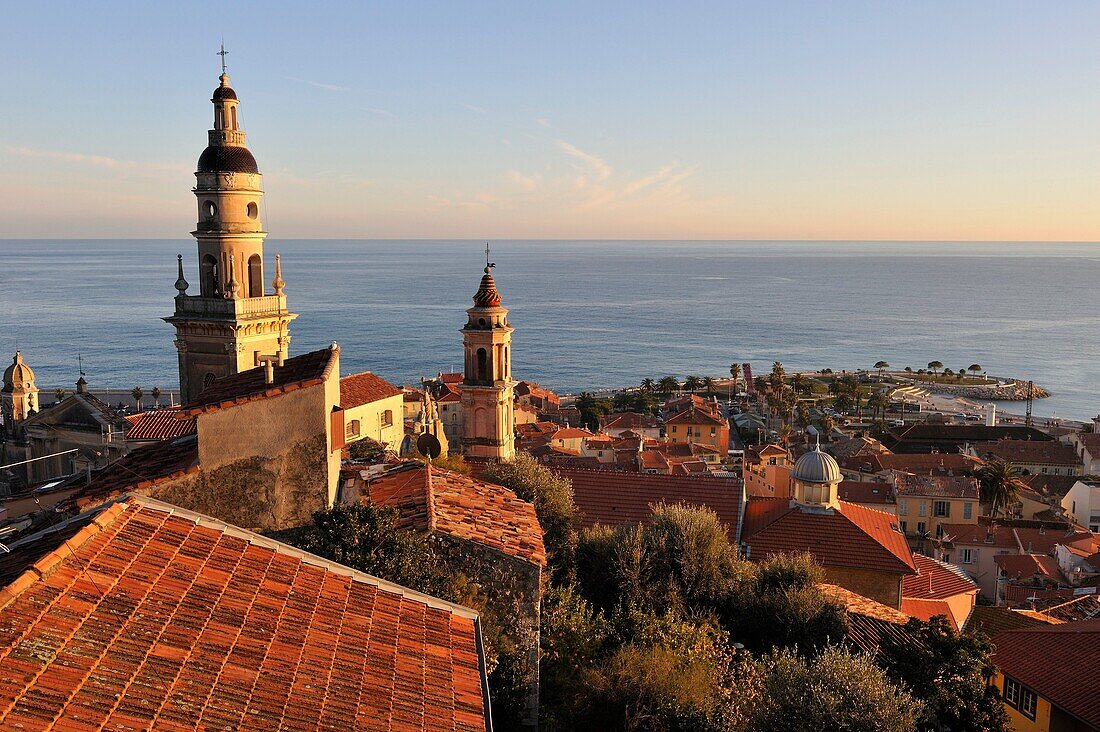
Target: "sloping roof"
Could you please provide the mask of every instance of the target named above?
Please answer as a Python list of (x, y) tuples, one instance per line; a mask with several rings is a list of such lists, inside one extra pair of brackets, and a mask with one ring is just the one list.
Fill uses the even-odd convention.
[(403, 525), (414, 530), (439, 532), (485, 545), (522, 560), (541, 565), (547, 561), (542, 530), (532, 504), (520, 499), (508, 488), (416, 462), (401, 463), (387, 472), (360, 481), (357, 486), (361, 499), (399, 509)]
[(589, 438), (595, 436), (586, 429), (579, 428), (567, 427), (556, 430), (550, 437), (551, 440), (578, 439)]
[(1020, 478), (1034, 490), (1042, 496), (1056, 496), (1060, 499), (1065, 496), (1081, 477), (1075, 476), (1041, 474), (1027, 475)]
[(381, 724), (380, 729), (486, 730), (487, 713), (476, 614), (471, 610), (415, 592), (218, 521), (146, 498), (129, 497), (99, 512), (89, 523), (0, 592), (0, 727), (7, 729), (349, 729)]
[(972, 610), (964, 626), (965, 630), (970, 633), (981, 632), (991, 637), (1002, 631), (1046, 625), (1061, 622), (1036, 612), (1001, 606), (990, 606), (976, 605)]
[(1071, 622), (1095, 618), (1100, 618), (1100, 596), (1094, 593), (1082, 595), (1074, 599), (1054, 605), (1042, 610), (1042, 614), (1050, 618), (1064, 622)]
[(1005, 674), (1027, 686), (1062, 710), (1094, 727), (1100, 727), (1100, 674), (1094, 671), (1100, 664), (1100, 619), (1000, 632), (993, 638), (996, 649), (992, 661)]
[(644, 428), (653, 429), (660, 427), (660, 421), (653, 415), (634, 412), (620, 412), (599, 417), (599, 421), (602, 429), (640, 429)]
[(182, 414), (180, 408), (170, 408), (143, 412), (125, 417), (130, 426), (126, 433), (126, 439), (135, 441), (171, 439), (195, 433), (197, 429), (194, 416)]
[(997, 458), (1009, 463), (1042, 465), (1075, 466), (1080, 465), (1080, 460), (1071, 446), (1054, 441), (1044, 441), (1003, 439), (998, 441), (973, 445), (974, 451), (983, 458)]
[(913, 554), (913, 560), (918, 573), (904, 577), (902, 581), (902, 598), (937, 600), (943, 600), (964, 593), (977, 593), (978, 585), (958, 567), (921, 554)]
[(940, 474), (957, 473), (966, 469), (975, 468), (981, 464), (979, 460), (971, 456), (959, 453), (908, 454), (874, 453), (837, 458), (842, 468), (849, 470), (875, 473), (889, 470), (893, 470), (917, 474)]
[(401, 389), (371, 372), (368, 371), (340, 378), (340, 406), (345, 409), (352, 408), (398, 395), (402, 393)]
[(845, 480), (839, 483), (838, 490), (838, 497), (845, 501), (864, 504), (870, 503), (874, 504), (893, 505), (895, 501), (893, 494), (892, 487), (889, 483), (877, 482), (849, 481)]
[(842, 602), (850, 613), (857, 613), (889, 622), (902, 625), (908, 622), (910, 616), (901, 611), (858, 594), (846, 588), (832, 584), (822, 583), (818, 586), (828, 595)]
[(927, 622), (936, 616), (944, 616), (955, 630), (960, 630), (956, 626), (950, 605), (946, 600), (920, 598), (902, 597), (901, 608), (903, 612), (922, 621)]
[(726, 526), (731, 539), (735, 538), (738, 523), (741, 487), (740, 481), (703, 475), (670, 475), (575, 469), (557, 469), (557, 473), (571, 480), (581, 525), (587, 527), (598, 523), (609, 526), (647, 523), (652, 517), (651, 505), (662, 503), (683, 503), (693, 506), (710, 508)]
[(979, 497), (979, 489), (977, 479), (972, 477), (933, 475), (898, 475), (895, 487), (898, 496), (912, 496), (966, 499), (977, 501)]
[(839, 510), (823, 511), (803, 509), (785, 498), (754, 498), (747, 502), (741, 539), (750, 549), (753, 559), (780, 553), (809, 552), (823, 565), (908, 574), (917, 572), (905, 538), (897, 528), (896, 519), (890, 514), (841, 501)]
[(1055, 582), (1066, 582), (1056, 559), (1048, 555), (1026, 554), (1001, 554), (995, 556), (994, 560), (997, 565), (1010, 580), (1021, 579), (1031, 579), (1035, 574)]
[(889, 451), (875, 438), (861, 435), (854, 438), (827, 443), (822, 446), (824, 450), (838, 459), (845, 457), (862, 456)]
[(275, 366), (272, 384), (265, 383), (265, 367), (257, 367), (215, 380), (198, 395), (197, 399), (184, 407), (188, 413), (194, 415), (278, 395), (302, 388), (322, 383), (336, 362), (340, 348), (333, 346), (286, 359), (283, 366)]
[(848, 614), (848, 641), (865, 653), (876, 654), (884, 638), (889, 638), (905, 645), (915, 646), (920, 644), (904, 627), (910, 617), (902, 612), (857, 594), (837, 585), (827, 584), (818, 584), (824, 593), (844, 604)]
[[(949, 424), (917, 423), (905, 427), (889, 430), (889, 436), (893, 441), (912, 442), (945, 442), (968, 443), (986, 442), (1003, 439), (1025, 439), (1049, 441), (1053, 439), (1047, 434), (1035, 428), (1022, 425), (1004, 425), (988, 426), (980, 424)], [(890, 447), (890, 439), (885, 442)]]
[(1097, 546), (1097, 538), (1092, 533), (1078, 527), (1070, 527), (1065, 524), (1050, 524), (1046, 522), (998, 519), (994, 524), (986, 517), (979, 517), (978, 524), (942, 524), (944, 539), (954, 545), (977, 546), (983, 545), (1014, 549), (1018, 552), (1044, 554), (1053, 551), (1056, 545), (1080, 544), (1083, 549)]
[(675, 414), (669, 417), (666, 421), (666, 425), (677, 425), (681, 424), (690, 425), (702, 424), (704, 425), (727, 426), (727, 422), (725, 420), (708, 410), (691, 407)]

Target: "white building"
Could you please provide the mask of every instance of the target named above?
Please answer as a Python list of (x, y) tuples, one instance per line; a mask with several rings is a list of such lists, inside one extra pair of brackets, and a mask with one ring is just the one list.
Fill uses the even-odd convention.
[(1100, 532), (1100, 482), (1079, 480), (1070, 489), (1062, 500), (1061, 505), (1068, 517), (1077, 524), (1088, 527), (1090, 531)]

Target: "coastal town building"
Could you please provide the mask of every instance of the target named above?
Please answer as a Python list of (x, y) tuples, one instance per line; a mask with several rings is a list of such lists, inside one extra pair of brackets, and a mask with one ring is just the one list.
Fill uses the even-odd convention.
[(0, 689), (0, 729), (359, 729), (385, 719), (390, 728), (421, 729), (426, 718), (438, 729), (491, 730), (480, 620), (476, 612), (329, 561), (214, 518), (145, 497), (126, 495), (8, 545), (0, 573), (0, 665), (6, 670)]
[(1068, 434), (1064, 439), (1074, 450), (1078, 457), (1081, 475), (1100, 475), (1100, 416), (1093, 419), (1092, 432), (1076, 432)]
[(745, 452), (742, 465), (742, 478), (749, 495), (784, 497), (790, 497), (790, 473), (792, 465), (787, 449), (775, 444), (769, 444), (761, 446), (748, 448)]
[(600, 432), (606, 434), (619, 437), (628, 432), (655, 439), (661, 438), (662, 426), (660, 420), (651, 414), (644, 414), (636, 412), (620, 412), (601, 416), (599, 420)]
[(947, 524), (977, 524), (980, 512), (980, 499), (977, 478), (965, 476), (914, 475), (903, 473), (894, 473), (893, 479), (899, 525), (916, 551), (930, 552), (928, 539), (943, 537), (943, 526)]
[(199, 217), (195, 231), (198, 259), (198, 294), (187, 294), (191, 286), (185, 278), (182, 254), (179, 258), (174, 314), (163, 319), (175, 327), (181, 397), (184, 403), (193, 402), (213, 380), (260, 366), (265, 361), (281, 363), (289, 356), (289, 323), (298, 316), (288, 311), (279, 258), (277, 254), (271, 293), (265, 291), (264, 230), (260, 208), (264, 190), (258, 164), (248, 148), (239, 115), (239, 100), (224, 71), (212, 96), (214, 112), (213, 128), (208, 133), (208, 145), (198, 159), (195, 192)]
[(515, 457), (514, 383), (511, 370), (511, 335), (514, 330), (508, 319), (508, 310), (501, 305), (502, 299), (491, 273), (492, 265), (487, 263), (478, 289), (473, 298), (473, 307), (467, 310), (468, 320), (462, 330), (465, 355), (463, 377), (459, 389), (463, 426), (460, 443), (464, 457), (483, 460), (509, 460)]
[(968, 453), (983, 460), (997, 459), (1014, 467), (1023, 475), (1079, 475), (1081, 470), (1080, 462), (1074, 450), (1071, 446), (1055, 441), (1042, 441), (1003, 439), (995, 442), (971, 444)]
[(1100, 532), (1100, 480), (1077, 480), (1061, 501), (1061, 506), (1067, 518), (1077, 524), (1088, 527), (1090, 531)]
[(340, 378), (340, 406), (343, 412), (344, 438), (346, 445), (364, 438), (370, 438), (396, 453), (400, 448), (405, 432), (403, 416), (404, 410), (404, 400), (402, 390), (373, 373), (368, 371)]
[(696, 443), (709, 446), (718, 450), (723, 457), (727, 454), (729, 443), (729, 426), (725, 418), (708, 409), (691, 407), (679, 411), (665, 420), (665, 439), (672, 443)]
[(976, 583), (959, 567), (921, 554), (914, 554), (913, 558), (918, 574), (905, 576), (902, 581), (902, 597), (901, 610), (911, 617), (926, 621), (937, 615), (945, 616), (955, 631), (961, 631), (975, 606), (979, 589)]
[(921, 422), (902, 427), (890, 428), (881, 442), (894, 453), (943, 453), (966, 452), (968, 445), (998, 441), (1004, 439), (1042, 441), (1053, 441), (1052, 436), (1032, 426), (1003, 424), (992, 426), (977, 424), (939, 424), (928, 422)]

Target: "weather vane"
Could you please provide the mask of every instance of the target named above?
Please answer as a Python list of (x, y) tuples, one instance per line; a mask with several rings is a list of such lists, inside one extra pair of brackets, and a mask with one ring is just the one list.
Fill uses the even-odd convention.
[(221, 44), (221, 50), (216, 54), (221, 56), (221, 60), (222, 74), (224, 75), (226, 72), (226, 68), (225, 57), (229, 52), (225, 50), (224, 45), (224, 38)]
[(496, 264), (489, 261), (490, 255), (490, 247), (488, 242), (486, 242), (485, 250), (486, 260), (486, 271), (492, 268), (495, 268)]

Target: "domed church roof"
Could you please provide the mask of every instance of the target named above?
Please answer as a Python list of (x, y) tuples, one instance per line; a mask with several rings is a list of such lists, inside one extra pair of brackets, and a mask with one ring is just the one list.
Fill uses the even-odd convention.
[(502, 301), (501, 293), (497, 289), (489, 267), (484, 270), (485, 274), (481, 280), (479, 288), (473, 299), (475, 306), (480, 307), (498, 307)]
[(819, 444), (812, 451), (808, 452), (798, 459), (791, 474), (792, 479), (810, 483), (834, 483), (842, 480), (842, 475), (839, 466), (834, 458), (830, 455), (821, 451)]
[(215, 101), (230, 99), (228, 100), (237, 100), (238, 98), (235, 92), (231, 87), (225, 86), (219, 86), (213, 93), (212, 100)]
[(206, 148), (200, 156), (197, 166), (197, 172), (203, 173), (212, 172), (226, 172), (259, 173), (258, 165), (253, 155), (247, 148), (239, 146), (227, 146), (211, 145)]
[(11, 393), (17, 389), (22, 390), (35, 388), (34, 382), (35, 378), (33, 370), (24, 363), (21, 353), (17, 351), (13, 359), (13, 363), (4, 371), (3, 378), (3, 392), (7, 393)]

